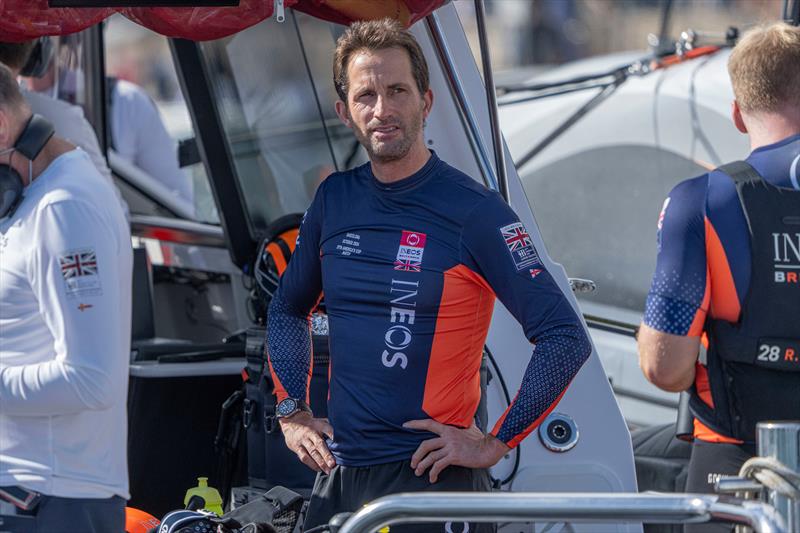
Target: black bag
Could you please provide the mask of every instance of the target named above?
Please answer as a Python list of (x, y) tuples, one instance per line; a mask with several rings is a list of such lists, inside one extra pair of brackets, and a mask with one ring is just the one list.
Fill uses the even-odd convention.
[[(242, 423), (247, 433), (247, 458), (249, 486), (266, 490), (274, 486), (286, 486), (309, 494), (314, 482), (315, 473), (301, 462), (293, 452), (287, 448), (275, 414), (276, 400), (271, 375), (265, 367), (264, 344), (265, 328), (253, 327), (248, 330), (247, 371), (248, 378), (245, 384), (245, 396), (242, 409)], [(310, 392), (310, 405), (316, 417), (327, 417), (328, 374), (329, 356), (327, 336), (313, 335), (314, 356)]]
[(300, 522), (304, 501), (300, 495), (279, 485), (220, 517), (198, 511), (180, 510), (168, 513), (163, 519), (157, 531), (165, 533), (286, 533), (294, 533)]
[(244, 529), (248, 533), (293, 533), (301, 517), (304, 501), (302, 496), (282, 486), (276, 486), (258, 497), (218, 518), (211, 519), (212, 523), (220, 524), (229, 529), (236, 530), (241, 530), (251, 525), (258, 527), (252, 530)]

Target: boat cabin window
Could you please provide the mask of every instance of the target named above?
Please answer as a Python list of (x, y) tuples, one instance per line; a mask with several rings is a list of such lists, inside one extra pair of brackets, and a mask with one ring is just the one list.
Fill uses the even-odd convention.
[[(620, 145), (595, 148), (560, 159), (542, 167), (520, 168), (520, 174), (543, 238), (552, 257), (564, 266), (569, 276), (594, 280), (599, 288), (594, 293), (576, 293), (585, 313), (603, 315), (591, 304), (599, 304), (641, 314), (655, 266), (657, 218), (663, 202), (674, 185), (684, 179), (704, 173), (708, 169), (676, 153), (654, 147)], [(628, 316), (612, 316), (618, 320), (625, 320)]]
[(332, 171), (350, 168), (366, 161), (365, 156), (352, 133), (339, 120), (334, 111), (336, 95), (332, 80), (332, 56), (338, 31), (335, 25), (291, 11), (282, 24), (271, 18), (228, 38), (201, 43), (200, 47), (229, 150), (234, 164), (240, 192), (255, 233), (263, 231), (269, 223), (286, 214), (303, 213), (311, 202), (318, 186)]
[[(204, 166), (198, 153), (193, 126), (175, 71), (167, 39), (116, 14), (104, 24), (104, 36), (106, 67), (106, 104), (108, 157), (111, 168), (129, 184), (155, 198), (180, 217), (218, 225), (219, 218)], [(122, 189), (132, 214), (161, 214), (149, 212), (153, 207), (123, 184)]]

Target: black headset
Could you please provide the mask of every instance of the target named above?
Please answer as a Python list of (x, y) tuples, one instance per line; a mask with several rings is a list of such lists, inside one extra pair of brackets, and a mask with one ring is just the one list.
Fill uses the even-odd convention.
[[(17, 151), (30, 161), (34, 160), (54, 134), (54, 129), (52, 124), (39, 114), (33, 114), (28, 121), (13, 147)], [(24, 187), (22, 177), (12, 166), (5, 164), (0, 164), (0, 220), (12, 215), (22, 200)]]
[(51, 37), (45, 36), (37, 39), (25, 64), (20, 71), (20, 75), (27, 77), (31, 77), (40, 78), (45, 75), (49, 66), (53, 59), (54, 53), (54, 45)]

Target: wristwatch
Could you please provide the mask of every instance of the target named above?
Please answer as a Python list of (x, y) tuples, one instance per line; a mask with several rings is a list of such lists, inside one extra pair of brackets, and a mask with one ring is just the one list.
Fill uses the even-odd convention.
[(303, 411), (311, 413), (312, 412), (309, 405), (304, 401), (297, 399), (288, 397), (277, 404), (275, 413), (277, 418), (280, 419), (289, 418), (298, 412)]

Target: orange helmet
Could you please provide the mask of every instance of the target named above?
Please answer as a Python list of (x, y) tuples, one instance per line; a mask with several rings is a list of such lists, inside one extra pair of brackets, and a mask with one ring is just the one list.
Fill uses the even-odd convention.
[(156, 518), (148, 513), (138, 509), (130, 507), (126, 507), (126, 525), (125, 529), (126, 533), (147, 533), (160, 525), (160, 521)]

